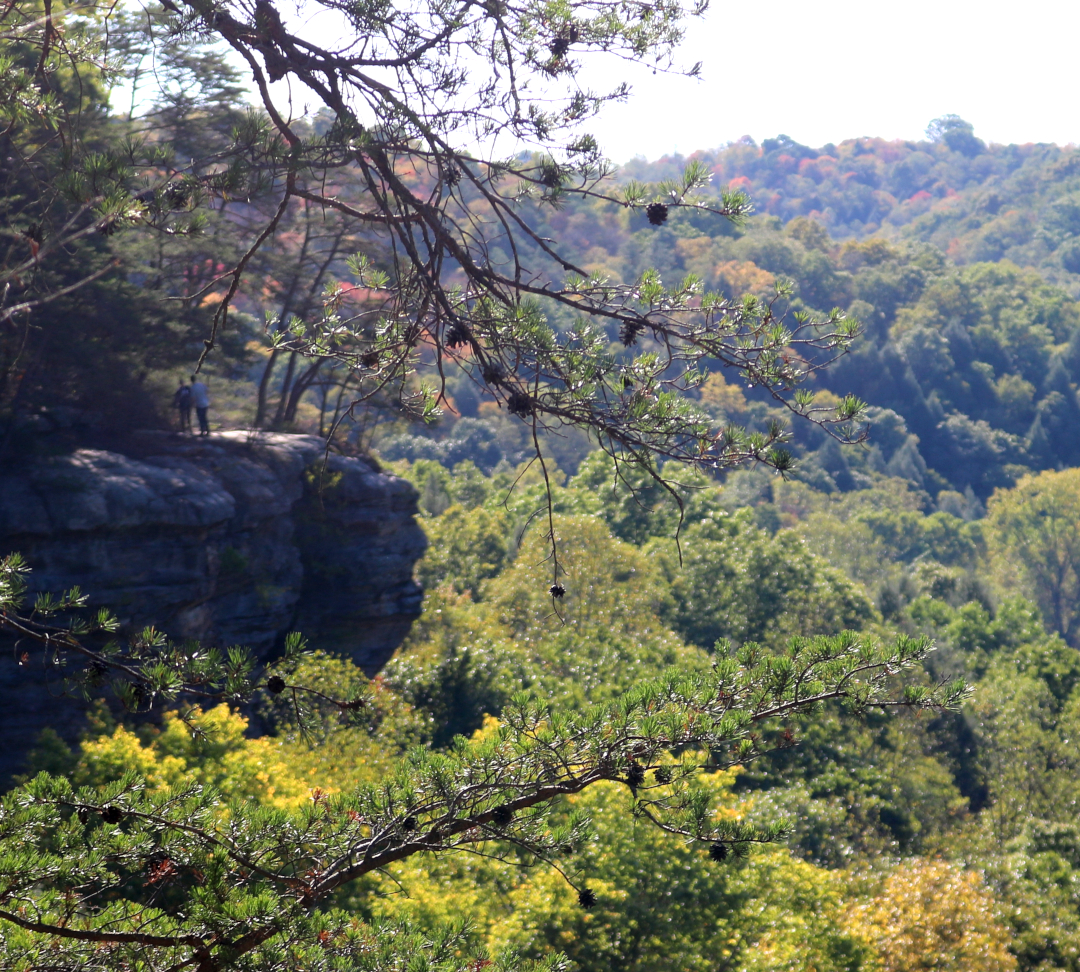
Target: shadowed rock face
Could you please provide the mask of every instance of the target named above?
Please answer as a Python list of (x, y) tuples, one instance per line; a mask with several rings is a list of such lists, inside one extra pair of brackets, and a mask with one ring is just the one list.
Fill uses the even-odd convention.
[[(417, 496), (413, 486), (363, 460), (331, 455), (324, 469), (324, 442), (311, 436), (227, 432), (200, 439), (181, 439), (165, 434), (138, 435), (124, 453), (89, 450), (0, 469), (0, 554), (19, 550), (32, 565), (31, 590), (56, 592), (79, 585), (93, 606), (109, 606), (131, 630), (152, 624), (174, 636), (196, 638), (212, 645), (245, 644), (265, 658), (288, 630), (301, 630), (313, 645), (350, 656), (370, 674), (377, 672), (398, 646), (420, 610), (421, 593), (411, 574), (427, 543), (414, 518)], [(0, 776), (13, 772), (44, 725), (51, 725), (69, 739), (76, 733), (84, 715), (73, 699), (57, 699), (62, 680), (30, 645), (28, 661), (9, 641), (0, 656)]]

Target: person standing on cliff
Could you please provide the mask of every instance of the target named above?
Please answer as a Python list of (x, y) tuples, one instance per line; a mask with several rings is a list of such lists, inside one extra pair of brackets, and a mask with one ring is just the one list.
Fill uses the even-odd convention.
[(196, 376), (191, 375), (191, 396), (197, 415), (200, 427), (200, 435), (209, 435), (209, 428), (207, 415), (210, 402), (207, 385)]
[(178, 411), (179, 423), (179, 430), (182, 434), (191, 431), (191, 419), (192, 399), (191, 388), (182, 380), (174, 395), (173, 404)]

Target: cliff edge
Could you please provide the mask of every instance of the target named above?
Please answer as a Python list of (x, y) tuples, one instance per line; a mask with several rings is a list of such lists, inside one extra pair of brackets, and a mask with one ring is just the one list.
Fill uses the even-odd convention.
[[(352, 657), (370, 675), (379, 670), (400, 643), (420, 609), (422, 593), (411, 574), (427, 543), (415, 519), (417, 495), (410, 483), (379, 471), (373, 461), (330, 455), (324, 464), (324, 442), (314, 436), (226, 432), (199, 439), (160, 433), (138, 434), (121, 452), (84, 449), (68, 455), (32, 460), (0, 469), (0, 555), (19, 550), (32, 565), (31, 591), (58, 591), (79, 585), (93, 606), (108, 606), (129, 630), (152, 624), (173, 636), (196, 638), (215, 645), (244, 644), (265, 658), (288, 630), (301, 630), (313, 645)], [(33, 650), (25, 660), (19, 647), (7, 642), (0, 657), (0, 776), (15, 770), (43, 727), (49, 725), (69, 739), (76, 735), (84, 714), (74, 700), (58, 698), (62, 680)]]

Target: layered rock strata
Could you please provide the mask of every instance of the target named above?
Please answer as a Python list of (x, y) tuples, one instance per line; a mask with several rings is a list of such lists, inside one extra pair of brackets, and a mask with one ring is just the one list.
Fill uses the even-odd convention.
[[(417, 495), (413, 487), (363, 459), (324, 455), (324, 442), (312, 436), (224, 432), (200, 440), (150, 433), (137, 436), (121, 452), (90, 450), (0, 468), (0, 554), (19, 550), (32, 565), (31, 590), (56, 592), (78, 585), (93, 606), (108, 606), (129, 630), (152, 624), (172, 635), (219, 645), (244, 644), (266, 658), (289, 630), (301, 630), (314, 645), (350, 656), (369, 673), (375, 673), (395, 651), (420, 609), (421, 593), (411, 574), (427, 542), (415, 519)], [(82, 717), (78, 706), (58, 697), (63, 674), (43, 666), (39, 651), (24, 659), (23, 650), (8, 641), (0, 658), (0, 732), (8, 745), (0, 753), (0, 774), (10, 773), (46, 724), (71, 737)]]

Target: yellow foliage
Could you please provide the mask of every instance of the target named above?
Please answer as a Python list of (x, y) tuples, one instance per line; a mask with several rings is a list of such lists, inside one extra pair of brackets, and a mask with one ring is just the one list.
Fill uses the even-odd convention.
[(81, 785), (98, 784), (117, 779), (129, 771), (141, 775), (151, 787), (169, 786), (183, 776), (185, 768), (183, 761), (173, 757), (164, 759), (150, 746), (144, 746), (136, 734), (119, 725), (110, 735), (87, 740), (82, 743), (82, 754), (74, 773), (75, 782)]
[[(784, 847), (752, 853), (748, 862), (713, 863), (703, 848), (680, 839), (628, 814), (631, 799), (624, 786), (602, 782), (567, 800), (567, 807), (588, 812), (598, 836), (560, 863), (577, 887), (587, 886), (597, 897), (593, 909), (581, 908), (575, 890), (558, 870), (542, 865), (524, 868), (490, 858), (465, 856), (408, 860), (393, 867), (368, 900), (377, 915), (406, 914), (423, 925), (468, 916), (479, 944), (493, 951), (510, 948), (529, 960), (564, 952), (577, 970), (618, 969), (627, 972), (712, 972), (719, 966), (749, 972), (778, 971), (855, 972), (872, 956), (868, 944), (845, 928), (844, 876), (796, 859)], [(748, 806), (731, 793), (737, 770), (699, 776), (722, 816), (741, 817)], [(492, 718), (477, 735), (492, 731), (498, 724)]]
[(280, 808), (297, 807), (310, 797), (311, 787), (307, 780), (296, 774), (297, 765), (280, 741), (269, 738), (248, 739), (244, 735), (249, 721), (222, 704), (207, 712), (195, 711), (191, 718), (201, 731), (197, 736), (175, 711), (165, 713), (163, 729), (145, 744), (136, 734), (120, 725), (109, 735), (84, 741), (75, 777), (79, 783), (101, 783), (133, 770), (143, 776), (152, 788), (195, 782), (215, 786), (225, 799), (249, 799)]
[(875, 266), (895, 256), (897, 252), (889, 242), (879, 237), (872, 237), (863, 241), (851, 240), (844, 243), (840, 252), (840, 265), (851, 272), (865, 266)]
[(547, 639), (564, 628), (599, 628), (640, 637), (663, 628), (657, 619), (657, 607), (664, 590), (647, 558), (639, 549), (612, 536), (609, 527), (597, 518), (586, 516), (559, 516), (555, 522), (560, 570), (559, 581), (567, 590), (558, 605), (560, 618), (554, 615), (547, 590), (552, 576), (548, 540), (539, 529), (528, 532), (516, 562), (491, 583), (486, 593), (493, 612), (515, 638), (535, 641)]
[(716, 268), (716, 275), (721, 288), (734, 295), (748, 293), (760, 296), (768, 296), (773, 292), (776, 278), (772, 273), (760, 268), (751, 261), (722, 261)]
[(482, 742), (495, 734), (501, 724), (498, 718), (490, 714), (484, 714), (483, 721), (481, 727), (476, 730), (471, 737), (471, 741), (477, 743)]
[[(545, 866), (527, 868), (485, 856), (419, 854), (359, 883), (353, 905), (376, 915), (409, 917), (423, 926), (469, 917), (476, 944), (492, 950), (515, 949), (527, 959), (565, 952), (577, 969), (616, 968), (630, 972), (710, 972), (719, 963), (737, 972), (923, 972), (1015, 972), (994, 900), (977, 875), (941, 862), (915, 860), (896, 869), (876, 887), (798, 859), (784, 848), (759, 849), (744, 863), (717, 864), (701, 849), (628, 814), (631, 798), (622, 784), (602, 783), (566, 800), (566, 808), (587, 812), (598, 836), (561, 863), (578, 887), (588, 886), (598, 898), (595, 907), (586, 911), (559, 870)], [(84, 743), (75, 778), (81, 783), (101, 783), (135, 769), (154, 787), (195, 782), (216, 786), (225, 800), (251, 800), (281, 808), (299, 808), (317, 787), (328, 794), (385, 771), (389, 757), (368, 734), (352, 730), (334, 731), (315, 749), (288, 738), (246, 738), (247, 720), (224, 706), (191, 714), (204, 732), (196, 736), (176, 712), (167, 713), (161, 730), (138, 734), (122, 727)], [(740, 818), (751, 805), (731, 792), (738, 770), (699, 775), (721, 816)], [(473, 738), (480, 739), (499, 730), (499, 720), (489, 716)]]
[(842, 399), (829, 389), (823, 388), (815, 390), (813, 405), (814, 408), (827, 408), (834, 409), (841, 404)]
[(885, 879), (878, 894), (851, 909), (850, 924), (853, 931), (871, 943), (877, 952), (880, 972), (920, 972), (933, 969), (937, 972), (1012, 972), (1018, 963), (1007, 947), (1011, 935), (1000, 919), (995, 901), (979, 874), (942, 861), (915, 859), (900, 865)]
[(738, 386), (727, 382), (721, 373), (713, 372), (700, 388), (701, 400), (705, 406), (722, 414), (724, 418), (731, 419), (741, 415), (746, 411), (747, 401), (743, 392)]
[(749, 895), (741, 940), (745, 945), (740, 966), (741, 972), (825, 972), (829, 970), (855, 970), (865, 965), (873, 955), (865, 942), (845, 928), (844, 872), (826, 870), (796, 858), (786, 849), (777, 848), (755, 856), (752, 864), (743, 877)]
[(711, 285), (714, 275), (714, 270), (717, 260), (717, 247), (716, 242), (713, 238), (706, 236), (683, 238), (675, 240), (675, 249), (686, 271), (697, 275)]
[(384, 761), (368, 734), (343, 729), (313, 747), (293, 739), (272, 737), (246, 738), (248, 720), (222, 704), (206, 712), (195, 709), (188, 718), (201, 730), (196, 735), (176, 711), (166, 712), (161, 731), (144, 732), (142, 737), (120, 725), (112, 733), (83, 741), (74, 777), (78, 784), (103, 784), (134, 770), (154, 788), (190, 783), (215, 786), (225, 801), (244, 799), (283, 809), (298, 808), (310, 799), (314, 789), (329, 794), (377, 772)]

